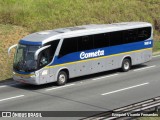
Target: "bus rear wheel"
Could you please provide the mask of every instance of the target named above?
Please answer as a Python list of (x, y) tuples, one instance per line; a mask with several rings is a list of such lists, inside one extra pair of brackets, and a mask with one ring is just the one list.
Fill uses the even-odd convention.
[(57, 78), (57, 82), (56, 82), (58, 86), (61, 86), (66, 84), (68, 77), (66, 73), (67, 72), (61, 71), (60, 71)]
[(124, 72), (126, 72), (130, 70), (131, 68), (131, 60), (127, 58), (125, 58), (122, 63), (121, 71), (122, 70)]

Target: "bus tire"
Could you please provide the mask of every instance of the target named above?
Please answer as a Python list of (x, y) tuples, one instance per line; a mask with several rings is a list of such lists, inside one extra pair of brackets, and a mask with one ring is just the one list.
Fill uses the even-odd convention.
[(131, 68), (131, 60), (127, 58), (125, 58), (122, 63), (121, 71), (122, 70), (124, 72), (126, 72), (130, 70)]
[(56, 82), (58, 86), (61, 86), (66, 84), (68, 77), (66, 73), (67, 72), (61, 71), (58, 73), (57, 81), (58, 82)]

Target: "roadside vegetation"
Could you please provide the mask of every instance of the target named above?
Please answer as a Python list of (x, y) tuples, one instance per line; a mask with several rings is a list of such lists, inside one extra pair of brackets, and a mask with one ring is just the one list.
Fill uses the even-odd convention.
[(28, 32), (24, 29), (25, 28), (15, 26), (13, 25), (7, 24), (9, 25), (4, 25), (0, 24), (0, 80), (4, 80), (11, 77), (12, 75), (12, 65), (14, 53), (14, 51), (11, 52), (10, 56), (8, 56), (7, 51), (8, 47), (12, 45), (17, 43), (19, 39), (20, 39), (24, 36), (30, 33)]
[(160, 120), (160, 118), (158, 117), (142, 117), (137, 120)]
[(63, 27), (74, 26), (88, 24), (104, 24), (117, 22), (140, 21), (144, 21), (152, 23), (154, 26), (154, 51), (160, 50), (160, 1), (158, 0), (100, 0), (0, 0), (0, 69), (0, 80), (4, 80), (10, 78), (12, 75), (11, 68), (12, 70), (13, 52), (9, 58), (7, 52), (7, 48), (11, 45), (15, 44), (20, 39), (24, 36), (33, 32)]

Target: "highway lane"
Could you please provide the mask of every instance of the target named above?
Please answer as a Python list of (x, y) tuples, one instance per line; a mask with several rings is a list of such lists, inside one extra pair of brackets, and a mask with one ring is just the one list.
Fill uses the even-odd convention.
[(21, 84), (16, 82), (12, 82), (7, 84), (2, 84), (1, 82), (0, 89), (0, 111), (9, 111), (13, 110), (26, 111), (58, 111), (103, 111), (110, 110), (124, 106), (154, 97), (160, 96), (160, 88), (159, 90), (160, 82), (160, 56), (154, 57), (151, 61), (142, 65), (137, 66), (133, 67), (133, 69), (126, 73), (120, 72), (117, 70), (102, 73), (73, 79), (66, 86), (58, 87), (54, 84), (50, 84), (38, 86), (29, 85)]

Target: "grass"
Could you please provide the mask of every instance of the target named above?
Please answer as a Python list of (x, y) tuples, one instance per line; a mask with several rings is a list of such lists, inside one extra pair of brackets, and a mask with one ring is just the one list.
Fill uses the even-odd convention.
[(160, 120), (160, 117), (142, 117), (137, 120)]
[(153, 24), (155, 28), (154, 33), (154, 51), (159, 51), (160, 49), (160, 4), (159, 0), (101, 0), (0, 0), (0, 67), (3, 69), (0, 69), (0, 81), (11, 77), (12, 73), (11, 74), (12, 69), (13, 53), (9, 58), (7, 55), (7, 48), (12, 45), (16, 43), (24, 36), (30, 33), (43, 30), (64, 27), (81, 25), (88, 24), (92, 24), (101, 23), (99, 24), (108, 23), (118, 22), (135, 21), (144, 21), (149, 22)]
[(160, 51), (160, 41), (154, 41), (154, 47), (153, 51), (155, 52)]
[(9, 58), (9, 55), (8, 57), (7, 51), (8, 47), (12, 45), (17, 43), (19, 39), (20, 39), (24, 36), (28, 34), (27, 30), (24, 29), (24, 28), (11, 25), (4, 25), (0, 24), (0, 69), (1, 67), (0, 72), (0, 80), (3, 80), (11, 77), (12, 75), (12, 68), (13, 56), (14, 52), (13, 50)]
[(156, 4), (160, 1), (156, 0), (129, 0), (131, 1), (125, 0), (118, 0), (114, 1), (108, 0), (1, 0), (0, 3), (0, 23), (3, 24), (11, 24), (26, 27), (32, 32), (38, 31), (40, 30), (51, 29), (59, 27), (73, 26), (78, 25), (96, 23), (109, 23), (127, 21), (145, 21), (150, 22), (155, 25), (155, 21), (159, 21), (160, 19), (160, 15), (159, 17), (160, 10), (159, 8), (160, 4)]

